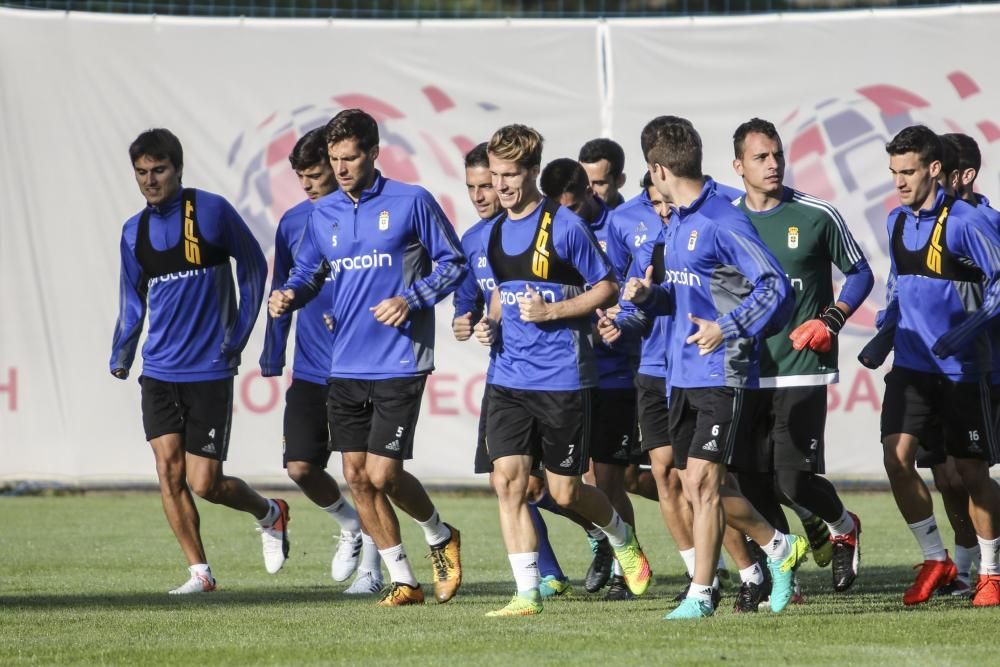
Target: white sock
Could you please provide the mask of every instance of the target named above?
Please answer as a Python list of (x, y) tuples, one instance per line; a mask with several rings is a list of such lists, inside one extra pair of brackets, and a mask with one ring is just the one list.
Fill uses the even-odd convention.
[(939, 531), (933, 514), (927, 519), (908, 525), (917, 541), (923, 553), (925, 560), (945, 561), (948, 557)]
[(607, 539), (607, 537), (603, 530), (595, 526), (595, 527), (586, 530), (587, 534), (592, 538), (598, 541)]
[(712, 604), (712, 594), (713, 588), (695, 584), (692, 584), (688, 589), (686, 597), (689, 598), (693, 598), (706, 603), (711, 606)]
[(612, 510), (612, 514), (610, 522), (605, 526), (598, 526), (608, 537), (611, 546), (618, 548), (624, 546), (627, 540), (627, 525), (615, 510)]
[(212, 578), (211, 570), (209, 564), (200, 563), (189, 566), (189, 573), (193, 576), (201, 575), (206, 576), (210, 579)]
[(377, 574), (381, 579), (380, 554), (372, 538), (367, 534), (362, 531), (362, 546), (361, 561), (358, 569), (363, 571), (370, 572), (374, 575)]
[(526, 593), (537, 590), (540, 580), (540, 576), (538, 568), (538, 552), (529, 552), (525, 553), (508, 554), (508, 558), (510, 563), (515, 580), (518, 593)]
[(695, 561), (695, 550), (693, 547), (685, 550), (680, 550), (679, 553), (685, 565), (689, 577), (694, 577)]
[(979, 554), (980, 550), (979, 546), (973, 547), (964, 547), (957, 544), (954, 547), (954, 552), (953, 560), (957, 569), (957, 577), (969, 584), (973, 560)]
[(760, 586), (764, 581), (764, 576), (759, 564), (755, 562), (750, 566), (739, 571), (741, 583), (752, 583)]
[(613, 561), (613, 572), (612, 572), (614, 576), (619, 576), (624, 577), (624, 572), (619, 562), (616, 557)]
[(848, 535), (855, 529), (855, 523), (853, 518), (847, 511), (845, 507), (840, 518), (835, 522), (826, 524), (832, 537)]
[(410, 564), (402, 544), (400, 544), (389, 548), (378, 551), (387, 567), (391, 581), (415, 587), (419, 584), (413, 574)]
[(280, 515), (280, 508), (274, 500), (268, 498), (268, 504), (269, 508), (267, 514), (262, 518), (257, 520), (258, 524), (263, 527), (271, 527)]
[(425, 538), (428, 545), (433, 546), (439, 545), (448, 541), (451, 536), (451, 531), (440, 519), (439, 515), (436, 508), (429, 519), (425, 522), (415, 521), (420, 525), (424, 532)]
[(334, 503), (327, 507), (323, 508), (339, 525), (342, 531), (347, 531), (352, 533), (356, 533), (360, 531), (361, 527), (358, 515), (354, 507), (349, 504), (342, 496)]
[(1000, 538), (989, 540), (977, 536), (981, 559), (979, 571), (980, 576), (985, 575), (995, 576), (1000, 574)]
[(772, 560), (782, 560), (788, 556), (790, 552), (789, 546), (785, 537), (780, 531), (776, 530), (770, 541), (764, 544), (759, 545), (766, 555)]

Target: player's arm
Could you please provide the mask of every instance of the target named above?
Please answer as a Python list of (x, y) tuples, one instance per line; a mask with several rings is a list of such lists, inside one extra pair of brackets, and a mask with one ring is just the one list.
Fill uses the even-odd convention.
[(787, 323), (794, 309), (794, 294), (787, 278), (778, 261), (760, 239), (748, 220), (745, 225), (731, 224), (719, 227), (715, 236), (716, 250), (720, 263), (735, 266), (753, 286), (750, 292), (737, 307), (716, 320), (724, 340), (746, 337), (766, 336), (781, 330)]
[(620, 284), (624, 283), (631, 265), (634, 261), (632, 251), (623, 241), (620, 221), (612, 211), (608, 225), (609, 231), (607, 241), (607, 256), (615, 272), (616, 278)]
[(119, 312), (113, 336), (110, 364), (110, 373), (121, 380), (127, 378), (136, 353), (145, 317), (148, 280), (123, 234), (120, 245), (121, 265), (119, 287)]
[(413, 210), (415, 230), (419, 241), (426, 249), (435, 265), (431, 273), (427, 276), (416, 281), (401, 295), (409, 310), (416, 310), (433, 306), (455, 290), (468, 272), (468, 262), (454, 229), (439, 206), (429, 196), (416, 200)]
[(858, 356), (859, 362), (864, 366), (871, 369), (876, 369), (882, 365), (894, 346), (894, 341), (899, 315), (899, 309), (896, 288), (896, 272), (893, 259), (890, 255), (890, 268), (886, 286), (887, 301), (886, 308), (878, 312), (876, 319), (877, 334), (863, 347)]
[[(281, 376), (285, 363), (286, 348), (292, 320), (292, 312), (288, 312), (276, 318), (268, 317), (265, 326), (265, 337), (263, 349), (259, 361), (262, 377)], [(275, 249), (271, 291), (278, 291), (287, 280), (293, 261), (291, 249), (284, 233), (285, 229), (279, 221), (275, 236)]]
[[(983, 301), (980, 307), (963, 321), (940, 337), (932, 348), (932, 352), (940, 359), (948, 358), (967, 346), (991, 324), (1000, 313), (1000, 232), (984, 217), (976, 212), (977, 220), (954, 226), (959, 228), (952, 233), (953, 225), (948, 226), (948, 245), (961, 257), (971, 260), (984, 273), (983, 290)], [(950, 238), (954, 233), (955, 239)]]
[(490, 347), (499, 340), (499, 334), (502, 312), (502, 305), (500, 299), (499, 289), (493, 289), (490, 295), (489, 304), (486, 315), (474, 326), (474, 334), (478, 341), (485, 346)]
[[(478, 284), (475, 274), (471, 267), (459, 284), (453, 295), (454, 312), (452, 322), (453, 334), (458, 341), (468, 340), (472, 335), (474, 326), (482, 318), (485, 307), (485, 298)], [(467, 257), (471, 258), (472, 254), (468, 245), (469, 241), (467, 236), (462, 241), (463, 249)]]
[(315, 241), (315, 235), (312, 229), (314, 212), (311, 212), (302, 233), (301, 239), (296, 247), (292, 262), (292, 268), (284, 285), (272, 292), (268, 300), (268, 310), (271, 317), (276, 318), (288, 312), (302, 307), (319, 293), (331, 269), (326, 257), (321, 252)]
[(800, 350), (807, 348), (819, 352), (830, 351), (833, 340), (850, 317), (869, 295), (874, 284), (874, 275), (860, 247), (856, 242), (843, 220), (835, 209), (831, 209), (824, 230), (827, 251), (831, 260), (845, 274), (845, 282), (834, 304), (830, 304), (813, 318), (802, 323), (789, 335), (795, 349)]
[[(619, 303), (621, 309), (615, 317), (603, 317), (598, 320), (598, 332), (606, 344), (611, 345), (620, 341), (627, 343), (634, 342), (648, 335), (656, 318), (648, 314), (631, 301), (622, 298)], [(662, 252), (662, 246), (648, 242), (634, 257), (627, 268), (626, 286), (631, 279), (641, 280), (645, 277), (646, 267), (642, 263), (648, 253), (647, 246), (653, 248), (652, 253)]]
[(216, 216), (204, 216), (210, 223), (214, 221), (220, 228), (217, 233), (223, 246), (236, 263), (236, 273), (239, 296), (237, 317), (225, 333), (221, 351), (224, 358), (230, 359), (239, 355), (247, 343), (261, 308), (267, 277), (267, 264), (259, 244), (246, 224), (233, 207), (226, 200), (221, 200)]

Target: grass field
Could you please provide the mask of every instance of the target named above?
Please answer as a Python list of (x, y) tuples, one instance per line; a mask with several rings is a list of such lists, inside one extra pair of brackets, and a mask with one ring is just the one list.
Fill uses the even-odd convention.
[[(799, 575), (808, 601), (781, 614), (731, 615), (733, 588), (728, 588), (718, 615), (698, 623), (661, 621), (682, 581), (682, 564), (651, 502), (635, 500), (640, 535), (656, 576), (647, 596), (632, 602), (607, 603), (584, 592), (580, 583), (591, 556), (581, 530), (561, 519), (546, 515), (558, 556), (576, 585), (574, 599), (551, 601), (538, 618), (486, 619), (484, 613), (507, 602), (514, 589), (498, 530), (495, 500), (485, 495), (433, 494), (444, 518), (462, 529), (464, 584), (458, 596), (448, 604), (394, 609), (376, 609), (372, 599), (346, 598), (328, 575), (334, 523), (299, 494), (287, 494), (292, 506), (292, 554), (283, 571), (272, 577), (263, 571), (257, 534), (246, 516), (201, 502), (203, 534), (220, 590), (214, 594), (177, 598), (164, 593), (187, 578), (183, 560), (165, 521), (156, 494), (130, 494), (0, 498), (4, 529), (0, 544), (0, 664), (167, 664), (188, 665), (301, 664), (495, 664), (508, 665), (602, 664), (932, 665), (995, 665), (1000, 609), (974, 610), (965, 600), (939, 599), (915, 609), (903, 609), (900, 596), (913, 577), (912, 565), (920, 559), (915, 544), (887, 494), (853, 494), (846, 499), (864, 522), (862, 575), (849, 595), (832, 594), (829, 570), (807, 563)], [(422, 583), (430, 585), (430, 561), (418, 558), (425, 548), (417, 525), (403, 521), (404, 539)]]

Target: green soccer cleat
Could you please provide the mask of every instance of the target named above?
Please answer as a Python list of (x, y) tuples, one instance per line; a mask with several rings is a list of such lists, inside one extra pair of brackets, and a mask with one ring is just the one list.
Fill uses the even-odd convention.
[(536, 590), (520, 593), (515, 593), (510, 602), (503, 608), (485, 613), (487, 617), (508, 617), (536, 615), (542, 613), (543, 609), (540, 593)]
[(548, 575), (541, 578), (538, 589), (542, 599), (558, 597), (570, 597), (572, 594), (572, 587), (567, 577), (559, 578), (553, 575)]
[(783, 536), (789, 547), (789, 554), (782, 560), (768, 558), (768, 567), (772, 580), (772, 587), (770, 597), (770, 608), (775, 613), (779, 613), (788, 605), (795, 593), (794, 574), (799, 565), (806, 559), (809, 548), (805, 537), (794, 535)]
[(664, 620), (682, 620), (704, 618), (714, 615), (714, 609), (710, 603), (693, 598), (685, 598), (678, 607), (668, 614), (664, 616)]
[(815, 515), (802, 521), (812, 552), (814, 560), (819, 567), (827, 567), (831, 563), (833, 556), (833, 545), (827, 525), (820, 517)]
[(614, 548), (615, 555), (623, 571), (626, 585), (634, 595), (641, 596), (647, 589), (651, 580), (652, 573), (648, 562), (636, 537), (633, 527), (627, 524), (627, 540), (623, 546)]

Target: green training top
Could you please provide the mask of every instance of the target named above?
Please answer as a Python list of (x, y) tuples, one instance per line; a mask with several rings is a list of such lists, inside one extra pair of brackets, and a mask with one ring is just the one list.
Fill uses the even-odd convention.
[(761, 238), (783, 267), (796, 295), (795, 310), (787, 326), (780, 332), (766, 339), (760, 361), (760, 388), (815, 386), (836, 383), (839, 379), (837, 338), (833, 338), (831, 350), (822, 354), (806, 349), (796, 352), (788, 335), (802, 323), (819, 315), (833, 300), (832, 264), (845, 273), (863, 258), (863, 254), (838, 211), (828, 202), (785, 187), (780, 204), (766, 212), (756, 212), (747, 208), (744, 196), (734, 203), (749, 217)]

